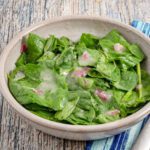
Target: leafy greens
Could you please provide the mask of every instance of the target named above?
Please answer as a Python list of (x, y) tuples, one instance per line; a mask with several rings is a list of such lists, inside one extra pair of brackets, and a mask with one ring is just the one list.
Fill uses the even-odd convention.
[(117, 30), (113, 30), (106, 35), (107, 36), (101, 38), (88, 33), (83, 33), (81, 36), (79, 41), (75, 42), (64, 36), (60, 38), (51, 35), (47, 38), (43, 38), (35, 34), (31, 33), (29, 34), (24, 43), (24, 48), (16, 63), (16, 67), (8, 76), (9, 81), (8, 82), (10, 90), (13, 95), (20, 104), (33, 113), (48, 120), (65, 123), (79, 125), (88, 125), (105, 123), (117, 120), (127, 116), (135, 112), (148, 102), (150, 101), (150, 75), (145, 71), (141, 69), (140, 65), (144, 58), (144, 54), (138, 45), (134, 43), (132, 44), (127, 41)]

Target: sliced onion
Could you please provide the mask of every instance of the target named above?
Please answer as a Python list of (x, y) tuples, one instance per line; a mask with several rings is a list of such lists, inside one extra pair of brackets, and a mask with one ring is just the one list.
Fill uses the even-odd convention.
[(89, 71), (91, 69), (87, 67), (83, 67), (85, 68), (78, 68), (74, 71), (72, 75), (76, 77), (85, 77)]
[(136, 90), (140, 90), (142, 88), (142, 84), (138, 84), (136, 87)]
[(87, 60), (88, 60), (90, 56), (88, 52), (86, 50), (82, 55), (82, 59), (86, 61)]
[(22, 44), (21, 47), (20, 52), (22, 53), (26, 51), (27, 49), (27, 48), (26, 44)]
[(95, 95), (97, 95), (101, 100), (106, 101), (110, 100), (112, 96), (112, 95), (107, 93), (104, 91), (98, 89), (95, 91)]
[(125, 47), (119, 43), (116, 43), (114, 46), (114, 50), (117, 52), (122, 53), (125, 49)]
[(120, 113), (121, 112), (117, 109), (112, 110), (108, 111), (107, 110), (106, 114), (112, 116), (114, 116)]

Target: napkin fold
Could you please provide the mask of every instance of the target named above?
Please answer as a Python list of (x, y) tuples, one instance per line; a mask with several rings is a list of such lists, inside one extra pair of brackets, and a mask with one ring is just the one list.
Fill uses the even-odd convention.
[[(146, 123), (147, 121), (150, 117), (150, 115), (148, 115), (145, 119), (133, 126), (129, 129), (123, 132), (112, 137), (107, 138), (99, 140), (91, 141), (87, 141), (86, 144), (86, 150), (131, 150), (132, 146), (135, 142), (142, 129)], [(131, 26), (135, 27), (136, 29), (141, 31), (146, 35), (149, 37), (150, 37), (150, 23), (143, 22), (139, 20), (134, 20), (131, 24)]]

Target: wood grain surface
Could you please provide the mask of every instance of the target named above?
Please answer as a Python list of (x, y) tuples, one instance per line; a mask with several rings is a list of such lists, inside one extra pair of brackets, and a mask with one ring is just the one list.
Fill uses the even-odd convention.
[[(134, 19), (140, 19), (146, 21), (150, 21), (150, 10), (149, 12), (150, 4), (150, 0), (0, 0), (0, 53), (10, 40), (19, 32), (31, 25), (46, 19), (55, 17), (59, 16), (74, 15), (90, 15), (105, 16), (116, 19), (128, 24)], [(54, 137), (42, 132), (37, 130), (29, 125), (21, 119), (0, 95), (0, 150), (83, 150), (85, 147), (85, 142), (73, 141), (65, 140)]]

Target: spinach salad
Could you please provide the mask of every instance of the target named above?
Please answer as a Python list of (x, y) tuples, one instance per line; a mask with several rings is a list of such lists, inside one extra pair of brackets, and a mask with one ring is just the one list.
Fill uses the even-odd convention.
[(78, 41), (74, 42), (65, 36), (58, 38), (51, 34), (48, 38), (43, 38), (35, 34), (31, 33), (24, 39), (21, 48), (21, 54), (16, 63), (16, 67), (8, 76), (8, 82), (10, 90), (16, 100), (28, 110), (37, 115), (46, 119), (67, 124), (82, 125), (102, 124), (123, 118), (135, 112), (145, 105), (150, 99), (150, 76), (146, 71), (142, 70), (140, 64), (144, 58), (144, 54), (138, 45), (129, 43), (117, 30), (113, 30), (106, 35), (107, 36), (101, 38), (87, 33), (83, 33)]

